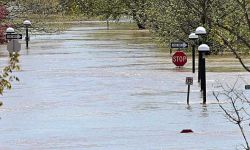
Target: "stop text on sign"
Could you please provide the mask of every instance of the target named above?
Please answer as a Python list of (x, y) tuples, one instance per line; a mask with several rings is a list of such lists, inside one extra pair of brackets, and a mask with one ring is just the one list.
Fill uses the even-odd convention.
[(184, 66), (187, 62), (187, 58), (186, 54), (182, 51), (177, 51), (172, 57), (172, 62), (177, 66)]
[(187, 60), (187, 56), (173, 56), (173, 60), (174, 64), (176, 62), (186, 62)]

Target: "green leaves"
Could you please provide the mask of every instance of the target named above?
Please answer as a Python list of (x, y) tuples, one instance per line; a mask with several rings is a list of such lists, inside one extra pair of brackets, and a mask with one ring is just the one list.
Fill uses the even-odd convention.
[(57, 12), (58, 12), (60, 7), (58, 7), (59, 5), (59, 0), (20, 0), (19, 3), (21, 4), (22, 8), (23, 9), (28, 11), (32, 13), (39, 14), (47, 15), (56, 13)]
[(3, 68), (2, 73), (1, 75), (0, 73), (0, 94), (3, 95), (3, 91), (6, 89), (10, 90), (12, 87), (11, 82), (15, 81), (19, 81), (19, 78), (11, 74), (15, 71), (19, 71), (20, 70), (20, 66), (17, 64), (19, 61), (18, 56), (19, 58), (19, 54), (12, 54), (10, 57), (9, 65)]
[(234, 47), (238, 47), (238, 51), (244, 50), (250, 52), (250, 17), (250, 1), (244, 0), (240, 1), (236, 0), (194, 0), (190, 1), (186, 0), (155, 0), (151, 2), (151, 6), (147, 13), (148, 19), (148, 23), (150, 27), (158, 36), (163, 41), (168, 43), (171, 41), (179, 39), (179, 40), (188, 41), (188, 36), (192, 31), (193, 33), (198, 26), (203, 26), (207, 29), (208, 33), (207, 41), (213, 42), (214, 47), (212, 52), (216, 53), (220, 51), (228, 50), (225, 46), (221, 37), (223, 35), (225, 39), (230, 39), (230, 43)]
[[(165, 42), (165, 45), (175, 40), (189, 41), (188, 36), (192, 31), (193, 33), (198, 26), (202, 26), (206, 28), (208, 33), (206, 40), (213, 43), (212, 53), (216, 54), (222, 51), (233, 50), (224, 44), (225, 40), (229, 40), (226, 42), (231, 45), (230, 47), (234, 48), (237, 52), (242, 51), (249, 53), (250, 49), (250, 0), (173, 0), (21, 0), (23, 6), (30, 6), (31, 9), (37, 10), (41, 10), (47, 14), (52, 10), (60, 8), (62, 12), (65, 12), (71, 14), (77, 14), (81, 13), (90, 17), (98, 17), (105, 20), (118, 19), (122, 16), (131, 16), (136, 24), (141, 29), (149, 28), (159, 39), (160, 41)], [(35, 6), (39, 4), (39, 9)]]

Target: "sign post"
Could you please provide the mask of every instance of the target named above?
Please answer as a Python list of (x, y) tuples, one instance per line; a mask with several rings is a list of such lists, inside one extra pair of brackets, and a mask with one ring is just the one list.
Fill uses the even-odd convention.
[(19, 52), (21, 49), (21, 45), (18, 41), (17, 39), (12, 39), (7, 45), (7, 49), (11, 55), (13, 52)]
[(22, 39), (22, 34), (6, 34), (6, 39), (9, 39), (9, 43), (7, 45), (7, 49), (11, 55), (14, 51), (16, 53), (20, 51), (21, 49), (21, 45), (18, 41), (18, 39)]
[(188, 85), (187, 99), (187, 105), (189, 105), (189, 99), (190, 89), (190, 85), (193, 85), (193, 77), (186, 77), (186, 85)]
[(179, 66), (184, 66), (187, 62), (187, 58), (186, 54), (182, 51), (177, 51), (172, 57), (172, 61), (176, 66), (181, 67)]

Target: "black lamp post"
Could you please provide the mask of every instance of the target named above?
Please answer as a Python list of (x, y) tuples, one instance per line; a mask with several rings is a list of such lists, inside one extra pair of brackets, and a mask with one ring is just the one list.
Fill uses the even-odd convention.
[[(207, 33), (205, 28), (200, 26), (200, 27), (197, 28), (195, 32), (195, 34), (202, 38), (203, 35), (204, 37)], [(201, 70), (200, 72), (201, 68), (201, 62), (202, 56), (200, 52), (199, 51), (199, 55), (198, 68), (198, 82), (202, 81), (201, 80)], [(201, 84), (201, 91), (203, 89)], [(201, 40), (200, 42), (202, 42)]]
[(189, 39), (193, 41), (192, 44), (192, 72), (195, 73), (195, 45), (196, 47), (195, 43), (198, 38), (198, 35), (194, 34), (196, 33), (192, 33), (189, 35)]
[(201, 44), (198, 48), (198, 50), (201, 55), (201, 62), (200, 66), (201, 65), (200, 67), (201, 71), (200, 69), (201, 75), (201, 84), (202, 90), (203, 100), (203, 104), (206, 104), (206, 63), (205, 59), (206, 53), (210, 51), (210, 49), (208, 45), (206, 44)]
[(31, 22), (29, 20), (25, 20), (23, 23), (26, 29), (26, 35), (25, 39), (26, 43), (26, 48), (28, 49), (29, 40), (30, 40), (28, 32), (28, 28), (31, 26)]

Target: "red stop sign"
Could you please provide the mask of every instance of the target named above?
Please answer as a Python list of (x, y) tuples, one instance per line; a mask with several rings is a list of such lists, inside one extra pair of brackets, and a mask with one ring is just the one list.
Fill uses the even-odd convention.
[(177, 66), (184, 66), (187, 62), (187, 58), (186, 54), (182, 51), (177, 51), (172, 57), (172, 62)]

